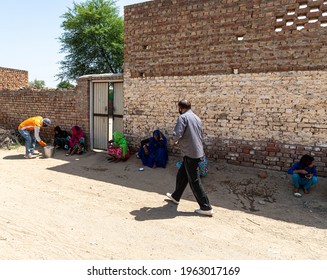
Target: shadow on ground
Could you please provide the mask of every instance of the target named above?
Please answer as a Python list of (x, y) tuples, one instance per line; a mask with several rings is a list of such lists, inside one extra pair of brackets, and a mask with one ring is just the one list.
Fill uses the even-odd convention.
[(143, 207), (139, 210), (135, 210), (130, 213), (131, 215), (135, 216), (135, 220), (139, 221), (154, 220), (170, 219), (174, 218), (178, 216), (196, 216), (197, 214), (193, 212), (187, 212), (177, 211), (177, 205), (173, 205), (173, 204), (167, 201), (167, 204), (159, 207)]
[(26, 160), (23, 155), (12, 155), (4, 157), (4, 159), (9, 160)]
[[(212, 205), (232, 210), (242, 211), (272, 219), (325, 229), (327, 228), (327, 178), (319, 178), (319, 183), (315, 186), (310, 194), (297, 199), (292, 194), (292, 183), (288, 175), (284, 172), (266, 170), (268, 177), (263, 179), (258, 177), (259, 169), (230, 165), (220, 161), (218, 162), (209, 162), (209, 173), (202, 180)], [(65, 157), (64, 151), (57, 151), (54, 159), (64, 160), (68, 162), (49, 169), (51, 170), (96, 180), (153, 193), (162, 194), (165, 201), (165, 193), (174, 191), (177, 168), (175, 164), (179, 159), (171, 157), (167, 167), (153, 169), (145, 167), (143, 172), (138, 170), (142, 166), (141, 161), (134, 156), (125, 162), (113, 163), (107, 162), (107, 154), (99, 152), (89, 152), (80, 156)], [(179, 216), (192, 216), (196, 213), (179, 212), (168, 202), (167, 205), (155, 208), (146, 207), (130, 212), (138, 221), (162, 219), (169, 219)], [(193, 195), (188, 187), (182, 198), (195, 202)], [(8, 156), (4, 159), (17, 159), (18, 156)], [(219, 209), (215, 209), (216, 215), (219, 215)]]

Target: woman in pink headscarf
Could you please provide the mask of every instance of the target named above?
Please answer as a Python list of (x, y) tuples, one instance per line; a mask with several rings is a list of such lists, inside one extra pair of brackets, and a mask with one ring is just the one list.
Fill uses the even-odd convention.
[(66, 156), (72, 155), (76, 153), (77, 154), (82, 154), (85, 150), (85, 136), (82, 130), (79, 126), (75, 125), (77, 126), (73, 126), (71, 130), (72, 131), (72, 135), (69, 141), (69, 149), (67, 153), (66, 152)]

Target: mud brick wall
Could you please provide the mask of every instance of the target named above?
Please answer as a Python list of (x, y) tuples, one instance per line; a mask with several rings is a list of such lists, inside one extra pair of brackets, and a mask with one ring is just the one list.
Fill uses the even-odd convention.
[(0, 92), (0, 127), (7, 129), (16, 129), (21, 122), (27, 118), (38, 115), (50, 118), (52, 122), (51, 127), (41, 129), (40, 136), (48, 141), (53, 140), (53, 130), (56, 125), (58, 125), (63, 129), (69, 131), (73, 125), (79, 125), (85, 133), (87, 138), (89, 137), (89, 108), (88, 83), (87, 79), (81, 79), (76, 89), (64, 90), (66, 89), (47, 89), (39, 90), (27, 89), (12, 91), (8, 90)]
[(20, 88), (23, 87), (28, 87), (28, 72), (24, 70), (20, 70), (7, 68), (0, 67), (0, 90), (7, 89), (15, 90)]
[(232, 74), (235, 68), (240, 73), (249, 73), (310, 70), (326, 70), (327, 60), (327, 0), (321, 0), (186, 0), (156, 0), (125, 7), (124, 19), (125, 23), (125, 69), (130, 70), (132, 77), (221, 74)]
[[(202, 120), (204, 131), (205, 150), (208, 157), (214, 159), (224, 159), (229, 163), (248, 166), (278, 170), (287, 170), (294, 161), (299, 159), (303, 154), (310, 154), (315, 157), (320, 175), (327, 175), (327, 75), (325, 71), (290, 72), (259, 74), (253, 73), (233, 75), (173, 76), (138, 78), (132, 78), (125, 72), (124, 85), (125, 106), (124, 123), (124, 129), (132, 147), (137, 147), (141, 139), (150, 135), (154, 129), (161, 129), (167, 136), (171, 135), (178, 116), (177, 107), (178, 101), (184, 98), (191, 100), (193, 110)], [(178, 154), (178, 150), (174, 149), (170, 152)]]
[[(205, 149), (208, 157), (214, 159), (223, 159), (230, 163), (285, 171), (304, 154), (310, 154), (315, 157), (320, 175), (327, 176), (327, 85), (327, 1), (319, 0), (266, 0), (155, 0), (125, 7), (125, 34), (124, 87), (125, 105), (124, 128), (131, 145), (137, 147), (141, 139), (151, 134), (154, 129), (162, 129), (167, 136), (171, 134), (177, 118), (177, 102), (181, 99), (186, 98), (192, 101), (194, 110), (202, 119), (205, 137)], [(173, 148), (170, 152), (178, 154), (178, 149)]]

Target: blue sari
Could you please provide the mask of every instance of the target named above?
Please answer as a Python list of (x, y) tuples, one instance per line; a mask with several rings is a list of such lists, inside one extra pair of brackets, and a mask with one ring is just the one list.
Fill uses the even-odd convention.
[(138, 156), (141, 158), (143, 165), (147, 166), (151, 168), (154, 166), (158, 167), (162, 167), (165, 168), (168, 160), (167, 140), (166, 137), (159, 131), (161, 130), (156, 130), (153, 132), (153, 136), (148, 139), (148, 143), (147, 143), (141, 146), (138, 152)]

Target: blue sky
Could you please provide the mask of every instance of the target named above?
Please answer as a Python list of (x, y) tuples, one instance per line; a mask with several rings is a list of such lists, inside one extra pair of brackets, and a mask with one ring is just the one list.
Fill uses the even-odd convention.
[[(28, 71), (29, 75), (29, 81), (38, 80), (44, 80), (47, 87), (56, 87), (59, 82), (54, 76), (59, 73), (59, 61), (63, 60), (65, 54), (60, 52), (60, 44), (58, 40), (63, 31), (61, 27), (62, 19), (61, 17), (68, 9), (73, 7), (73, 0), (21, 0), (9, 1), (2, 0), (0, 3), (0, 9), (1, 13), (0, 20), (0, 41), (0, 67), (19, 69)], [(123, 15), (123, 7), (129, 5), (148, 1), (146, 0), (118, 0), (116, 3), (120, 10), (120, 15)], [(75, 0), (75, 3), (81, 3), (87, 1), (79, 0)]]

